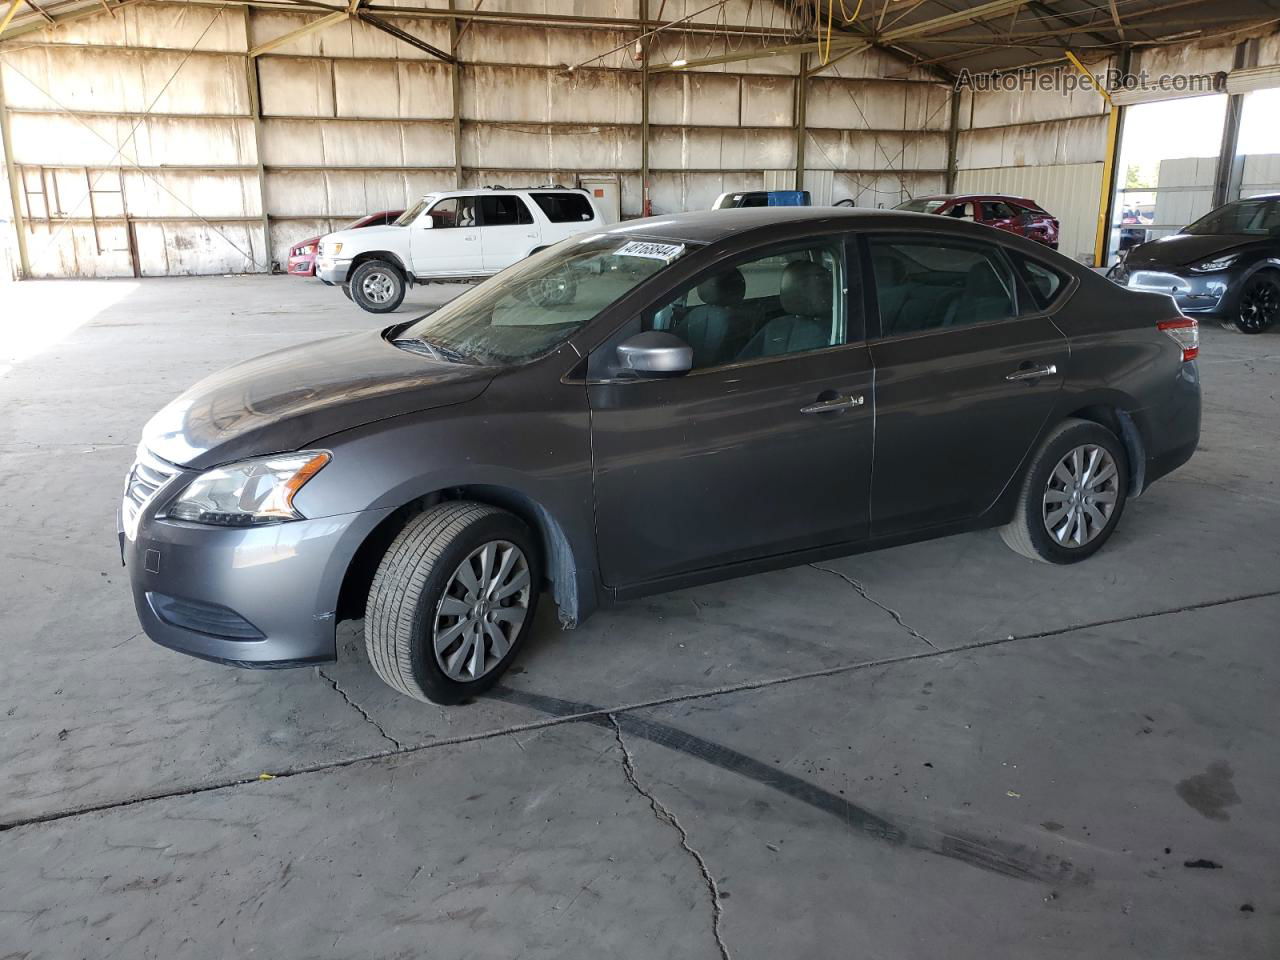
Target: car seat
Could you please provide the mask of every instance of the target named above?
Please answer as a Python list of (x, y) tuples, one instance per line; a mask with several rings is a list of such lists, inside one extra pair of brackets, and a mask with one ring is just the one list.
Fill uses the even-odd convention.
[(775, 356), (821, 348), (831, 344), (832, 326), (832, 272), (820, 264), (807, 260), (798, 260), (787, 264), (782, 273), (779, 292), (780, 305), (785, 314), (771, 320), (748, 342), (739, 355), (741, 359)]
[(984, 321), (1006, 319), (1012, 316), (1012, 307), (1010, 295), (989, 261), (984, 258), (969, 268), (962, 294), (948, 305), (942, 326), (967, 325)]
[(693, 367), (698, 368), (712, 366), (732, 358), (746, 337), (742, 328), (740, 306), (745, 296), (746, 284), (742, 273), (734, 267), (705, 279), (695, 290), (702, 303), (690, 308), (675, 323), (671, 330), (693, 348)]

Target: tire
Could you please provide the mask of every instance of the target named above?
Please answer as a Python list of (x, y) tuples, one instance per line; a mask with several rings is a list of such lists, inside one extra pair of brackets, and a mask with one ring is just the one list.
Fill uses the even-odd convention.
[[(411, 519), (387, 550), (372, 581), (366, 609), (365, 636), (367, 653), (376, 673), (391, 687), (413, 698), (440, 704), (456, 704), (488, 690), (508, 667), (533, 626), (541, 581), (541, 558), (536, 539), (528, 527), (514, 515), (486, 504), (451, 500), (432, 507)], [(513, 562), (504, 585), (519, 584), (522, 559), (524, 587), (506, 598), (498, 598), (505, 581), (497, 580), (494, 601), (483, 598), (483, 610), (458, 577), (465, 563), (476, 581), (482, 551), (494, 545), (493, 566), (500, 572), (507, 554), (499, 544), (514, 548), (519, 555)], [(471, 607), (471, 614), (451, 614), (444, 609), (448, 601), (457, 609)], [(495, 610), (519, 610), (522, 603), (524, 612), (518, 623), (514, 612), (498, 617)], [(439, 656), (436, 651), (436, 636), (449, 640)], [(507, 643), (507, 650), (498, 650), (499, 637)], [(475, 639), (482, 641), (477, 661)], [(453, 677), (445, 669), (456, 664)]]
[[(1068, 418), (1051, 431), (1034, 455), (1026, 473), (1013, 518), (1000, 532), (1006, 544), (1014, 551), (1033, 560), (1067, 565), (1086, 559), (1102, 547), (1119, 523), (1126, 501), (1129, 476), (1127, 456), (1119, 439), (1110, 430), (1090, 421)], [(1069, 477), (1073, 472), (1073, 463), (1064, 459), (1081, 450), (1081, 459), (1074, 462), (1074, 473), (1078, 476), (1090, 461), (1092, 450), (1101, 449), (1095, 470), (1085, 470), (1086, 482), (1082, 501), (1073, 501), (1069, 494), (1072, 488), (1057, 469), (1062, 465)], [(1103, 516), (1104, 523), (1097, 523), (1097, 516)]]
[(1239, 332), (1252, 335), (1262, 333), (1280, 318), (1280, 274), (1270, 270), (1263, 270), (1253, 275), (1242, 286), (1237, 306), (1237, 314), (1231, 324)]
[(353, 301), (350, 285), (346, 283), (340, 285), (343, 293), (346, 298)]
[(369, 260), (362, 263), (352, 272), (348, 284), (352, 300), (365, 311), (379, 314), (391, 312), (397, 309), (403, 301), (406, 290), (405, 280), (399, 268), (385, 260)]

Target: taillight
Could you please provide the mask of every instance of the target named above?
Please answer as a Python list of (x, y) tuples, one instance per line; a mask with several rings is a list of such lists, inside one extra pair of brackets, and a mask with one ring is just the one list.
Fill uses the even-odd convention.
[(1157, 324), (1158, 328), (1172, 338), (1182, 348), (1182, 361), (1187, 362), (1197, 357), (1199, 352), (1199, 343), (1198, 320), (1183, 317), (1176, 320), (1163, 321)]

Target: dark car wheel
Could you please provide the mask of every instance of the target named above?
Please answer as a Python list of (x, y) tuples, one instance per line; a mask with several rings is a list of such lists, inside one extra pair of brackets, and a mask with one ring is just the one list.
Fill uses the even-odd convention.
[(1265, 271), (1253, 275), (1245, 284), (1240, 294), (1237, 316), (1231, 325), (1242, 333), (1255, 334), (1263, 332), (1280, 318), (1280, 276), (1270, 271)]
[(404, 277), (395, 265), (379, 260), (370, 260), (359, 265), (352, 273), (349, 283), (352, 300), (365, 311), (376, 313), (386, 313), (396, 310), (404, 299), (406, 288)]
[(1015, 551), (1034, 560), (1062, 564), (1081, 561), (1099, 550), (1115, 529), (1125, 505), (1128, 480), (1127, 457), (1119, 440), (1107, 429), (1090, 421), (1067, 419), (1050, 433), (1035, 455), (1025, 477), (1013, 520), (1001, 530), (1004, 541)]
[(350, 284), (344, 283), (340, 285), (343, 293), (346, 298), (350, 300), (353, 299), (350, 287)]
[(510, 664), (533, 624), (541, 579), (540, 555), (534, 535), (520, 519), (505, 511), (475, 502), (452, 501), (439, 504), (414, 517), (394, 540), (381, 561), (370, 590), (365, 619), (366, 650), (376, 672), (389, 685), (408, 696), (441, 704), (455, 704), (489, 689)]

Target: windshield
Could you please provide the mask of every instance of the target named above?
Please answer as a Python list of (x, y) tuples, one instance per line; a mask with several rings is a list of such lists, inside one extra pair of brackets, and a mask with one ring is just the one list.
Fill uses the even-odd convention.
[(1280, 200), (1271, 199), (1267, 200), (1242, 200), (1227, 204), (1213, 211), (1184, 229), (1183, 233), (1195, 235), (1237, 235), (1280, 236)]
[(394, 225), (399, 226), (409, 226), (415, 221), (433, 198), (432, 194), (421, 199), (407, 210), (398, 218), (394, 221)]
[(402, 331), (396, 339), (417, 339), (436, 349), (443, 355), (483, 364), (521, 363), (549, 352), (615, 301), (689, 251), (687, 244), (632, 239), (619, 235), (596, 235), (570, 239), (520, 262)]
[(906, 201), (898, 205), (893, 209), (904, 211), (913, 212), (930, 213), (942, 207), (946, 200), (919, 198)]

